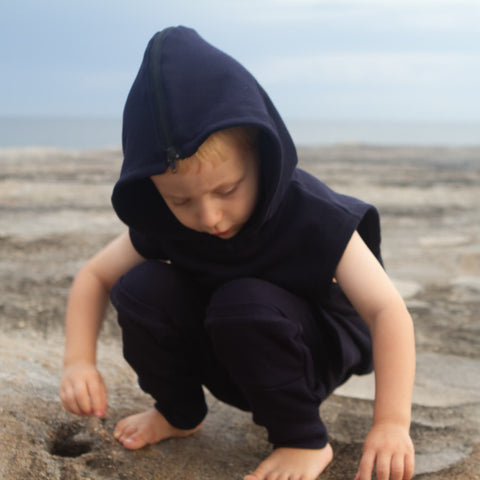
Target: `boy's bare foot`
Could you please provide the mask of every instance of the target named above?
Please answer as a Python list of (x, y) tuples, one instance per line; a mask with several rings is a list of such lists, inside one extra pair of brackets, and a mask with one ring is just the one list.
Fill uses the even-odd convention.
[(152, 408), (144, 412), (127, 417), (118, 422), (113, 434), (115, 438), (127, 448), (133, 450), (141, 448), (149, 444), (153, 444), (165, 439), (175, 437), (185, 437), (191, 435), (201, 428), (201, 424), (190, 430), (183, 430), (172, 426), (158, 410)]
[(276, 448), (272, 454), (263, 461), (252, 474), (246, 476), (243, 480), (274, 480), (278, 479), (299, 480), (315, 480), (325, 469), (331, 461), (333, 457), (333, 451), (329, 443), (322, 449)]

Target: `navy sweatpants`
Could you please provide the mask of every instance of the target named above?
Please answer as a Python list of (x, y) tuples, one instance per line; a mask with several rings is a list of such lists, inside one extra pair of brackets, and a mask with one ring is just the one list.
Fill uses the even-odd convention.
[[(148, 261), (135, 267), (120, 279), (112, 290), (111, 295), (122, 331), (125, 358), (136, 372), (142, 389), (154, 398), (156, 407), (172, 425), (184, 429), (194, 428), (202, 421), (207, 412), (202, 386), (206, 386), (215, 397), (229, 404), (252, 412), (254, 421), (267, 429), (270, 441), (275, 447), (322, 448), (327, 443), (327, 431), (319, 415), (319, 405), (335, 387), (346, 379), (345, 368), (333, 368), (331, 355), (332, 333), (322, 328), (311, 308), (304, 300), (277, 286), (259, 279), (245, 278), (229, 281), (212, 292), (204, 289), (171, 265), (154, 261)], [(360, 358), (361, 352), (353, 353), (350, 345), (348, 357)]]

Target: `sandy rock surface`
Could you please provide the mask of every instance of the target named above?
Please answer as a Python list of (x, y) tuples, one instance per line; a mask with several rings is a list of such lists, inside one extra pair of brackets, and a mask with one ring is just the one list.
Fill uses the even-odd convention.
[[(185, 440), (171, 440), (134, 452), (127, 451), (113, 440), (111, 433), (119, 418), (150, 406), (150, 401), (137, 387), (134, 375), (122, 359), (119, 331), (111, 310), (105, 323), (99, 347), (99, 366), (107, 382), (110, 402), (108, 416), (105, 420), (78, 418), (63, 411), (57, 395), (63, 347), (62, 328), (66, 297), (74, 274), (84, 260), (124, 229), (111, 210), (109, 196), (121, 164), (121, 152), (114, 150), (83, 152), (33, 148), (0, 150), (0, 456), (0, 478), (6, 480), (29, 478), (56, 480), (105, 479), (212, 480), (241, 479), (271, 451), (263, 429), (252, 424), (249, 414), (239, 412), (209, 397), (210, 413), (201, 432)], [(376, 204), (382, 215), (384, 260), (387, 269), (406, 300), (415, 322), (418, 355), (412, 431), (417, 453), (417, 479), (480, 480), (480, 148), (396, 148), (357, 146), (338, 146), (300, 150), (301, 165), (340, 191)], [(371, 422), (373, 390), (372, 377), (353, 378), (320, 408), (329, 429), (336, 458), (320, 479), (331, 480), (354, 478), (364, 438)]]

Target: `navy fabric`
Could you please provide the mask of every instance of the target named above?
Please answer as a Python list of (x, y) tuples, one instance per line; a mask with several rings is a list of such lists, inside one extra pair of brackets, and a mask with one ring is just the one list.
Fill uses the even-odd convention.
[(267, 428), (269, 441), (276, 447), (323, 448), (328, 440), (326, 428), (320, 418), (318, 405), (327, 395), (322, 373), (328, 369), (327, 336), (323, 336), (308, 305), (301, 299), (275, 285), (258, 279), (245, 278), (229, 281), (214, 292), (205, 320), (205, 327), (212, 341), (214, 352), (247, 399), (255, 422)]
[[(354, 373), (361, 374), (371, 370), (371, 344), (368, 329), (333, 280), (337, 266), (353, 233), (357, 230), (376, 257), (381, 261), (379, 216), (374, 207), (359, 200), (333, 191), (321, 181), (297, 167), (297, 154), (292, 140), (279, 114), (265, 92), (252, 75), (233, 58), (208, 43), (193, 30), (185, 27), (174, 27), (157, 33), (148, 44), (143, 60), (126, 102), (123, 121), (123, 163), (121, 172), (112, 194), (112, 202), (117, 215), (128, 225), (133, 245), (142, 256), (152, 261), (167, 260), (195, 286), (187, 287), (183, 280), (174, 295), (170, 285), (158, 281), (154, 298), (172, 298), (172, 305), (192, 302), (188, 315), (161, 314), (156, 306), (153, 312), (134, 299), (126, 312), (127, 298), (142, 298), (141, 291), (150, 288), (147, 274), (138, 286), (116, 287), (115, 292), (124, 291), (118, 304), (121, 308), (120, 320), (126, 332), (132, 325), (148, 323), (146, 337), (155, 335), (156, 323), (168, 318), (184, 333), (191, 328), (202, 338), (208, 335), (184, 318), (195, 318), (195, 325), (205, 321), (207, 311), (206, 299), (227, 285), (245, 279), (254, 279), (288, 293), (307, 305), (322, 333), (320, 338), (328, 338), (328, 369), (320, 373), (321, 387), (327, 393)], [(238, 234), (227, 240), (191, 230), (179, 223), (170, 211), (150, 179), (151, 175), (164, 173), (173, 157), (177, 163), (194, 153), (208, 136), (218, 130), (238, 125), (253, 125), (259, 129), (260, 177), (260, 196), (251, 218)], [(223, 355), (232, 349), (214, 353), (223, 360), (203, 370), (200, 383), (210, 386), (214, 394), (241, 408), (253, 408), (255, 421), (267, 425), (262, 416), (269, 402), (237, 382), (235, 390), (221, 389), (217, 374), (229, 385), (227, 378), (242, 376), (240, 371), (218, 369), (216, 364), (231, 361)], [(164, 379), (155, 387), (156, 367), (137, 359), (141, 371), (151, 370), (140, 377), (142, 386), (160, 402), (167, 402), (160, 408), (170, 411), (183, 395), (174, 393), (170, 400), (158, 398), (165, 387)], [(175, 425), (193, 425), (206, 412), (200, 405), (187, 419), (180, 413), (171, 414)], [(178, 346), (187, 360), (172, 371), (185, 373), (195, 358)], [(135, 358), (142, 341), (129, 348), (130, 333), (125, 335), (127, 359)], [(291, 339), (288, 322), (277, 328), (271, 321), (272, 339), (278, 332)], [(278, 426), (271, 423), (267, 427), (276, 444), (284, 444), (283, 433), (275, 433)], [(206, 345), (224, 329), (216, 327), (209, 316), (209, 335)], [(319, 445), (317, 425), (314, 437), (305, 429), (305, 443)], [(268, 342), (262, 326), (249, 342)], [(199, 406), (202, 398), (197, 387), (190, 386), (192, 397)], [(298, 406), (288, 402), (293, 411), (305, 400), (299, 400)], [(317, 402), (324, 397), (314, 390)], [(281, 415), (289, 415), (285, 403)], [(126, 322), (125, 318), (135, 318), (137, 323)], [(300, 444), (299, 438), (287, 442)], [(148, 356), (156, 354), (153, 346)]]
[[(185, 429), (195, 428), (208, 413), (201, 385), (206, 386), (217, 398), (240, 409), (252, 411), (254, 422), (267, 428), (269, 439), (275, 447), (322, 448), (328, 440), (327, 431), (319, 415), (318, 405), (345, 379), (345, 371), (334, 371), (335, 352), (331, 350), (331, 333), (328, 327), (328, 312), (320, 320), (308, 303), (284, 289), (262, 280), (247, 278), (232, 280), (212, 292), (208, 292), (175, 267), (160, 261), (148, 261), (135, 267), (120, 279), (110, 293), (122, 329), (125, 357), (137, 373), (140, 386), (154, 398), (156, 407), (172, 425)], [(359, 349), (350, 347), (348, 336), (344, 338), (350, 357), (344, 364), (345, 369), (357, 364), (358, 358), (366, 356)]]
[[(264, 202), (259, 205), (255, 216), (261, 222), (272, 215), (280, 204), (297, 161), (295, 147), (281, 118), (267, 95), (251, 74), (233, 58), (204, 41), (195, 31), (184, 27), (175, 27), (157, 33), (148, 44), (142, 64), (128, 96), (123, 114), (123, 145), (124, 159), (121, 176), (115, 187), (112, 197), (113, 206), (121, 219), (132, 228), (149, 232), (155, 231), (174, 237), (192, 234), (174, 219), (149, 179), (151, 175), (164, 173), (168, 166), (168, 151), (173, 148), (183, 158), (192, 155), (209, 135), (218, 130), (241, 125), (254, 125), (261, 130), (263, 189)], [(153, 83), (152, 72), (158, 68), (160, 72)], [(170, 133), (169, 138), (165, 138), (164, 129)]]
[[(207, 43), (192, 29), (177, 27), (156, 34), (147, 47), (144, 60), (126, 102), (123, 129), (124, 160), (120, 177), (114, 188), (112, 201), (117, 214), (129, 226), (133, 246), (146, 258), (168, 260), (187, 272), (196, 280), (212, 287), (234, 278), (249, 277), (261, 278), (316, 301), (327, 295), (336, 267), (353, 232), (358, 230), (374, 254), (380, 259), (380, 234), (378, 214), (374, 207), (351, 197), (335, 193), (319, 180), (298, 168), (295, 147), (278, 113), (266, 94), (249, 72), (229, 56)], [(255, 125), (260, 129), (261, 195), (251, 219), (237, 235), (227, 240), (188, 229), (177, 222), (148, 176), (164, 172), (168, 165), (167, 144), (155, 114), (161, 106), (168, 124), (175, 150), (187, 155), (192, 154), (207, 136), (217, 130), (235, 125)], [(151, 71), (155, 62), (159, 64), (162, 77), (158, 84), (152, 85)], [(159, 58), (151, 58), (152, 42), (162, 40)], [(155, 109), (156, 90), (161, 90), (162, 105)]]
[(149, 261), (134, 267), (116, 283), (110, 294), (112, 302), (118, 313), (118, 320), (121, 327), (125, 358), (137, 374), (141, 388), (155, 399), (155, 405), (173, 426), (184, 429), (194, 428), (202, 421), (207, 411), (202, 386), (207, 385), (213, 394), (225, 402), (244, 410), (250, 408), (237, 388), (233, 385), (225, 369), (215, 358), (203, 325), (209, 296), (199, 285), (195, 285), (189, 278), (170, 265), (163, 262)]

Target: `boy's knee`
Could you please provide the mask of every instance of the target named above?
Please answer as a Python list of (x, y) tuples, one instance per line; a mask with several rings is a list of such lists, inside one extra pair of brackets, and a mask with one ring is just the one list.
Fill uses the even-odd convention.
[[(291, 300), (290, 293), (270, 283), (255, 279), (246, 278), (225, 283), (212, 296), (205, 322), (205, 326), (217, 356), (227, 368), (231, 376), (241, 385), (256, 388), (273, 388), (305, 375), (308, 352), (302, 337), (302, 326), (292, 311), (288, 311), (288, 304)], [(282, 311), (286, 307), (286, 312)]]
[(290, 295), (287, 291), (269, 282), (255, 278), (241, 278), (226, 282), (216, 289), (211, 297), (210, 304), (210, 308), (236, 308), (244, 306), (261, 306), (268, 308), (277, 309), (277, 306), (283, 304), (285, 298)]
[(139, 320), (157, 322), (170, 317), (174, 323), (196, 317), (201, 309), (198, 303), (195, 289), (187, 279), (171, 265), (157, 261), (147, 261), (134, 267), (119, 279), (110, 292), (110, 298), (118, 313)]
[(242, 330), (248, 328), (248, 326), (256, 323), (258, 328), (260, 323), (269, 323), (273, 321), (277, 324), (282, 323), (288, 324), (293, 322), (297, 325), (299, 316), (305, 315), (306, 308), (303, 301), (288, 291), (270, 282), (254, 278), (242, 278), (227, 282), (216, 289), (211, 297), (207, 312), (206, 325), (208, 327), (219, 322), (223, 323), (227, 321), (231, 323), (233, 328), (236, 323), (240, 322)]
[(121, 277), (114, 286), (112, 290), (112, 297), (126, 297), (146, 305), (157, 305), (162, 298), (171, 300), (183, 293), (182, 282), (181, 275), (173, 268), (168, 264), (158, 261), (147, 261), (135, 266)]
[(288, 292), (268, 282), (253, 278), (243, 278), (227, 282), (219, 287), (212, 295), (205, 320), (205, 326), (215, 344), (219, 338), (222, 342), (228, 339), (247, 343), (251, 345), (261, 341), (263, 337), (267, 336), (271, 338), (278, 336), (295, 337), (299, 332), (299, 325), (281, 310), (284, 297)]

